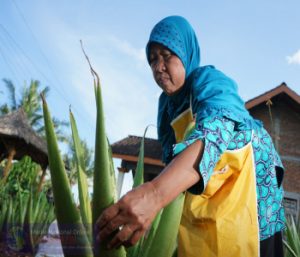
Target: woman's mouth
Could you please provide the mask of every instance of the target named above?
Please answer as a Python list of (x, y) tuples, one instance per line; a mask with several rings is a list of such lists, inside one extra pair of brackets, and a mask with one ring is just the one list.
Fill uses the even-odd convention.
[(159, 77), (157, 80), (158, 84), (161, 85), (165, 85), (169, 80), (169, 78), (167, 77)]

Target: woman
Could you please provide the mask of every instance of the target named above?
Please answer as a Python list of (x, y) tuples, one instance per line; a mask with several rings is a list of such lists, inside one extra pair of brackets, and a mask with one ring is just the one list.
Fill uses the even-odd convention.
[(282, 189), (283, 167), (270, 137), (259, 121), (253, 119), (245, 108), (244, 103), (238, 95), (236, 83), (212, 66), (200, 66), (200, 50), (194, 30), (184, 18), (177, 16), (171, 16), (162, 20), (153, 28), (146, 49), (147, 58), (152, 70), (154, 79), (163, 91), (159, 99), (158, 122), (158, 136), (163, 148), (163, 160), (167, 165), (163, 172), (155, 179), (129, 192), (117, 203), (105, 211), (98, 221), (99, 240), (106, 238), (121, 225), (122, 229), (110, 242), (108, 247), (117, 247), (121, 245), (133, 245), (143, 235), (159, 210), (165, 206), (181, 193), (186, 191), (185, 203), (179, 232), (178, 253), (180, 257), (208, 256), (250, 256), (283, 256), (281, 232), (284, 228), (284, 214), (281, 202), (283, 193)]

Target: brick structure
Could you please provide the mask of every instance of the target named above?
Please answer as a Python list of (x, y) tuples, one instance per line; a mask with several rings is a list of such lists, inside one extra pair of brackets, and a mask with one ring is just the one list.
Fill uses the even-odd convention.
[[(283, 185), (285, 192), (285, 203), (286, 212), (295, 216), (299, 215), (300, 207), (300, 96), (293, 91), (283, 82), (281, 85), (273, 89), (246, 102), (246, 107), (254, 118), (261, 120), (264, 124), (264, 126), (271, 135), (273, 139), (275, 146), (281, 157), (285, 168), (285, 172)], [(130, 136), (117, 142), (112, 145), (113, 157), (122, 159), (120, 171), (127, 172), (131, 169), (134, 173), (141, 141), (141, 137), (134, 136)], [(145, 181), (151, 180), (163, 169), (163, 165), (160, 160), (161, 152), (161, 147), (157, 140), (145, 138)]]
[(299, 216), (300, 206), (300, 97), (283, 82), (281, 85), (269, 91), (246, 102), (246, 106), (252, 116), (264, 122), (264, 126), (271, 135), (275, 144), (275, 146), (281, 158), (285, 168), (285, 173), (283, 182), (283, 186), (285, 191), (285, 202), (286, 212), (295, 216)]

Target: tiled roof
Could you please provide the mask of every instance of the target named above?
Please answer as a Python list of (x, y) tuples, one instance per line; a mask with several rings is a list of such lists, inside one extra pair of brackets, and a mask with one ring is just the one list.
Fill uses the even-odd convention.
[(289, 96), (295, 102), (300, 105), (300, 96), (294, 91), (286, 85), (287, 84), (283, 82), (282, 84), (250, 100), (246, 102), (246, 108), (249, 109), (250, 109), (262, 103), (266, 102), (276, 96), (283, 93)]

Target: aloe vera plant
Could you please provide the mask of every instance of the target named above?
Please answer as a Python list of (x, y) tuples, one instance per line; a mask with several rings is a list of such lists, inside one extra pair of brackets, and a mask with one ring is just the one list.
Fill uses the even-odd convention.
[[(146, 236), (142, 237), (136, 245), (132, 247), (127, 250), (128, 257), (149, 257), (153, 256), (160, 257), (171, 257), (176, 247), (177, 236), (182, 210), (184, 198), (184, 195), (182, 194), (167, 206), (162, 211), (158, 213), (151, 226)], [(144, 183), (143, 172), (144, 174), (144, 142), (146, 134), (148, 127), (145, 130), (143, 138), (142, 137), (136, 171), (134, 179), (133, 188), (134, 188)]]
[(4, 243), (9, 251), (35, 254), (39, 243), (43, 236), (47, 234), (49, 226), (55, 218), (53, 204), (49, 203), (46, 195), (44, 191), (39, 192), (39, 194), (36, 193), (37, 185), (35, 178), (37, 164), (33, 163), (29, 157), (24, 157), (23, 159), (13, 164), (13, 167), (5, 184), (1, 184), (0, 191), (0, 230), (1, 234), (0, 241)]
[(285, 233), (286, 238), (283, 242), (286, 249), (286, 253), (285, 256), (290, 257), (296, 257), (300, 256), (300, 215), (298, 218), (298, 222), (295, 222), (293, 216), (289, 216), (286, 223), (287, 227)]
[(55, 210), (59, 228), (63, 251), (65, 256), (74, 256), (79, 255), (83, 257), (88, 256), (92, 256), (92, 249), (90, 244), (79, 213), (73, 200), (70, 187), (69, 181), (68, 181), (64, 166), (59, 150), (56, 137), (54, 132), (54, 128), (50, 114), (45, 100), (42, 96), (43, 102), (43, 109), (46, 135), (50, 170), (55, 206)]
[[(110, 146), (105, 131), (104, 116), (100, 80), (98, 75), (92, 67), (90, 63), (89, 59), (82, 48), (89, 65), (94, 81), (94, 88), (97, 111), (96, 120), (95, 155), (94, 168), (93, 199), (90, 201), (87, 188), (87, 181), (84, 172), (85, 168), (82, 158), (82, 152), (75, 119), (70, 111), (70, 116), (72, 132), (76, 155), (78, 178), (78, 186), (80, 206), (80, 211), (77, 210), (74, 204), (64, 168), (57, 144), (49, 111), (45, 101), (43, 98), (43, 106), (47, 140), (51, 178), (53, 188), (56, 213), (60, 233), (64, 232), (64, 225), (67, 224), (81, 232), (72, 243), (68, 244), (62, 239), (62, 245), (65, 256), (72, 256), (75, 252), (68, 252), (69, 248), (73, 249), (80, 248), (82, 252), (76, 252), (77, 255), (84, 256), (119, 257), (137, 257), (156, 256), (171, 257), (175, 248), (178, 229), (182, 210), (183, 196), (180, 196), (162, 211), (157, 216), (148, 232), (135, 246), (126, 249), (122, 246), (118, 249), (108, 250), (104, 242), (98, 244), (96, 240), (96, 233), (93, 229), (98, 218), (105, 209), (117, 201), (116, 192), (115, 177)], [(144, 169), (144, 140), (147, 128), (141, 142), (140, 150), (136, 172), (135, 174), (133, 188), (141, 185), (144, 181), (143, 177)]]
[(71, 125), (74, 144), (76, 159), (78, 178), (78, 189), (80, 201), (80, 211), (82, 219), (82, 221), (86, 229), (88, 238), (91, 243), (92, 240), (92, 216), (88, 191), (88, 184), (87, 177), (85, 173), (84, 161), (83, 154), (83, 150), (81, 146), (76, 123), (73, 115), (70, 109), (70, 121)]

